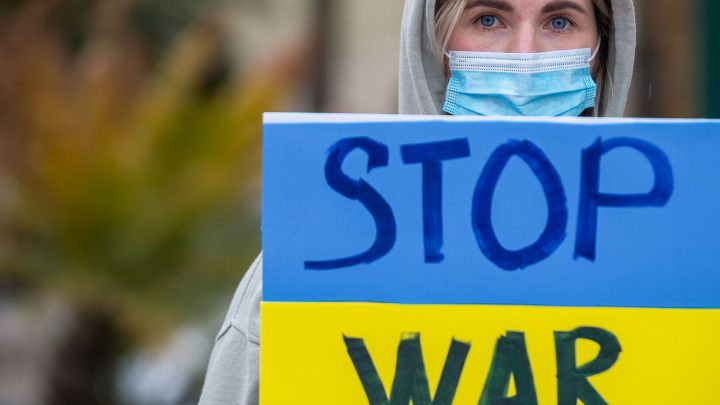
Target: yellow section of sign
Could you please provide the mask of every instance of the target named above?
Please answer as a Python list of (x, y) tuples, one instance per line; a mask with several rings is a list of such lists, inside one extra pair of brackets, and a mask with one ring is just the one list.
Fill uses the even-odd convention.
[[(345, 337), (362, 339), (386, 393), (390, 397), (401, 340), (411, 335), (419, 338), (430, 394), (434, 395), (453, 339), (470, 344), (452, 404), (477, 404), (483, 390), (498, 339), (512, 331), (523, 333), (537, 400), (540, 405), (558, 403), (558, 386), (555, 332), (569, 332), (581, 327), (599, 328), (617, 337), (622, 350), (610, 368), (586, 379), (608, 404), (720, 404), (720, 309), (654, 309), (446, 305), (410, 305), (355, 303), (262, 303), (261, 309), (261, 372), (260, 397), (262, 405), (289, 404), (368, 404), (369, 400), (348, 351)], [(576, 340), (576, 365), (580, 366), (596, 358), (599, 348), (597, 343), (582, 338)], [(507, 395), (516, 393), (512, 378)]]

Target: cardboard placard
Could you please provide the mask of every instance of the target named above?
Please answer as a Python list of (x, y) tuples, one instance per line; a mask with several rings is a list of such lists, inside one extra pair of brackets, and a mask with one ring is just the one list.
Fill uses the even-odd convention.
[(720, 122), (711, 120), (565, 119), (505, 119), (405, 116), (295, 114), (266, 114), (263, 135), (263, 277), (261, 383), (261, 403), (334, 403), (353, 404), (490, 403), (513, 397), (520, 403), (679, 403), (711, 403), (720, 401), (720, 390), (710, 382), (712, 366), (719, 354), (712, 343), (720, 337), (720, 270), (714, 255), (720, 250), (720, 169)]

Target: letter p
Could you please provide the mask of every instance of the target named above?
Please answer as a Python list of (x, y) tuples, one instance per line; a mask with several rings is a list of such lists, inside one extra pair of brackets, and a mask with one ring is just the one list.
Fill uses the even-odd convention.
[[(668, 158), (664, 152), (656, 146), (646, 141), (627, 137), (618, 137), (603, 141), (600, 137), (589, 147), (583, 150), (582, 156), (581, 187), (574, 258), (583, 257), (595, 261), (598, 207), (661, 207), (667, 203), (673, 191), (673, 175), (671, 166)], [(599, 192), (600, 163), (602, 155), (618, 147), (628, 147), (640, 152), (651, 164), (655, 180), (652, 190), (644, 194), (617, 194), (603, 193)]]

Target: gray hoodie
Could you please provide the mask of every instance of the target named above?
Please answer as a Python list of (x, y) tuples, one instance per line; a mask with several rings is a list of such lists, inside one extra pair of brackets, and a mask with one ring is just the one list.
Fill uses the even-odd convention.
[[(215, 346), (212, 352), (200, 401), (200, 405), (216, 405), (257, 404), (259, 383), (260, 305), (262, 285), (262, 256), (260, 255), (246, 273), (235, 294), (224, 322), (217, 336)], [(440, 115), (446, 83), (442, 66), (434, 55), (432, 37), (435, 0), (406, 0), (402, 22), (399, 71), (399, 112), (406, 114), (419, 114)], [(609, 61), (612, 83), (602, 96), (607, 107), (602, 116), (622, 116), (632, 75), (636, 39), (634, 7), (631, 0), (612, 0), (613, 14), (613, 29), (610, 40)]]

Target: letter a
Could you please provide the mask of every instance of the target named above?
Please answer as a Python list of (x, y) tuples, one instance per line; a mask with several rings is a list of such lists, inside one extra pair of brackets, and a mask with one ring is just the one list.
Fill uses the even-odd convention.
[[(506, 336), (501, 336), (497, 341), (489, 372), (478, 405), (538, 405), (533, 377), (525, 342), (524, 334), (520, 332), (508, 332)], [(509, 386), (511, 376), (515, 378), (516, 397), (508, 397)]]

